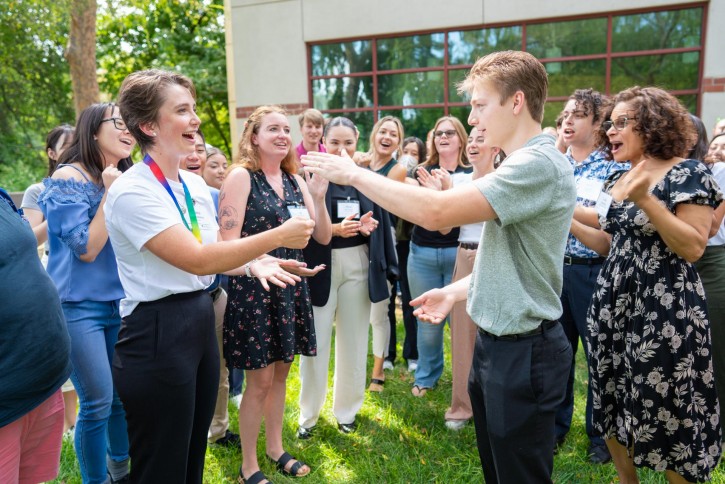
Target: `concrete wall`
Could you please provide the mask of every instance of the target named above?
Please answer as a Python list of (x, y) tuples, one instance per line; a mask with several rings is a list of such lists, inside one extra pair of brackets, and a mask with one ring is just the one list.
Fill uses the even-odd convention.
[(706, 34), (705, 55), (703, 78), (703, 85), (704, 93), (702, 97), (700, 115), (710, 134), (718, 118), (725, 118), (725, 28), (725, 0), (714, 0), (709, 3), (708, 10), (708, 18)]
[[(692, 3), (697, 2), (670, 0), (611, 0), (607, 2), (585, 2), (569, 0), (446, 0), (335, 0), (225, 0), (225, 6), (231, 17), (231, 29), (227, 56), (234, 62), (230, 72), (230, 116), (236, 114), (238, 123), (232, 123), (232, 138), (238, 140), (244, 120), (255, 106), (267, 103), (284, 104), (292, 114), (290, 121), (295, 141), (300, 139), (296, 115), (309, 106), (306, 42), (425, 30), (510, 22)], [(708, 127), (713, 126), (716, 118), (725, 116), (725, 37), (725, 0), (712, 0), (709, 4), (705, 46), (704, 91), (701, 106), (702, 117)]]

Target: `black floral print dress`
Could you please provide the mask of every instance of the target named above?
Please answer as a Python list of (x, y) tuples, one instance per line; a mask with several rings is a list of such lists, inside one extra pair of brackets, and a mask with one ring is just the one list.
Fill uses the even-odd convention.
[[(613, 201), (606, 217), (599, 217), (602, 228), (612, 235), (611, 251), (602, 267), (588, 314), (588, 346), (593, 397), (593, 422), (595, 430), (606, 438), (614, 438), (633, 453), (634, 464), (661, 471), (671, 470), (694, 482), (708, 480), (721, 455), (720, 409), (714, 384), (710, 332), (703, 286), (694, 266), (678, 256), (668, 248), (644, 211), (631, 201)], [(679, 203), (716, 206), (722, 197), (708, 169), (699, 161), (685, 160), (673, 167), (651, 192), (673, 212)], [(603, 189), (607, 193), (624, 172), (617, 172), (606, 182)]]
[[(266, 291), (258, 280), (244, 276), (230, 276), (229, 281), (229, 294), (224, 320), (223, 346), (225, 359), (232, 367), (248, 370), (263, 368), (276, 361), (292, 362), (296, 354), (316, 356), (316, 342), (311, 301), (306, 278), (299, 283), (282, 288), (270, 284), (270, 291)], [(240, 237), (244, 237), (267, 231), (280, 225), (290, 218), (289, 205), (303, 205), (302, 193), (293, 175), (283, 173), (284, 201), (280, 198), (268, 182), (263, 172), (250, 172), (251, 187)], [(302, 250), (278, 248), (268, 254), (278, 258), (302, 260)]]

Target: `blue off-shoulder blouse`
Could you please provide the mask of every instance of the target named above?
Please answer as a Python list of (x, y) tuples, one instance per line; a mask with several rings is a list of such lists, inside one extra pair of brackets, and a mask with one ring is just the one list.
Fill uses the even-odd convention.
[(72, 179), (58, 179), (46, 178), (44, 182), (45, 188), (39, 198), (38, 203), (48, 223), (49, 256), (47, 270), (57, 287), (61, 302), (98, 301), (114, 301), (124, 297), (124, 292), (119, 278), (115, 255), (109, 239), (93, 262), (84, 262), (79, 257), (86, 253), (89, 234), (89, 225), (96, 213), (104, 194), (104, 189), (89, 181), (80, 181)]

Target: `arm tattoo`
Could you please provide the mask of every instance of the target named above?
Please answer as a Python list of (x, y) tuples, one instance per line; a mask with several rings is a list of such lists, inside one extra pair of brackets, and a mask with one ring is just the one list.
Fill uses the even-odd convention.
[(226, 206), (221, 209), (220, 215), (220, 224), (224, 230), (231, 230), (239, 225), (238, 214), (236, 209), (230, 206)]

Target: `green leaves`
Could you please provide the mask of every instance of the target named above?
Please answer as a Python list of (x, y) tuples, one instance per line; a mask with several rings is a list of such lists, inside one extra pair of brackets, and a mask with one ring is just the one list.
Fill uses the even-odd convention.
[(223, 0), (161, 0), (153, 3), (140, 0), (126, 0), (120, 5), (111, 1), (99, 4), (98, 29), (98, 58), (101, 89), (115, 96), (122, 81), (129, 73), (142, 69), (157, 68), (176, 71), (186, 75), (194, 81), (197, 91), (197, 111), (202, 121), (202, 128), (208, 142), (229, 153), (231, 146), (229, 137), (223, 4)]

